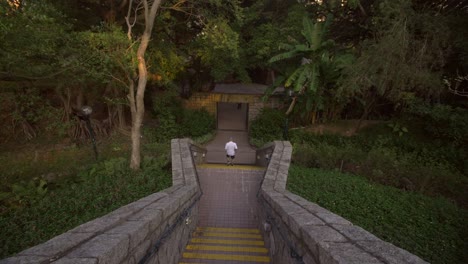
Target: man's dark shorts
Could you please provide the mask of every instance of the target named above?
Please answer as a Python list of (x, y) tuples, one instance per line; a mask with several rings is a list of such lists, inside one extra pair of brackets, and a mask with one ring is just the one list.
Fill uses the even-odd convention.
[(226, 157), (230, 158), (229, 157), (232, 159), (236, 158), (235, 157), (235, 155), (231, 156), (230, 155), (226, 155)]

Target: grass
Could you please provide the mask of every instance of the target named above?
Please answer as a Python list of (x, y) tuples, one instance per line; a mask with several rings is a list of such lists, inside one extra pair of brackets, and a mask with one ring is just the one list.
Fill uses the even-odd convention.
[(354, 175), (316, 169), (305, 168), (292, 165), (289, 172), (288, 189), (310, 201), (316, 203), (362, 227), (382, 239), (392, 243), (411, 252), (432, 263), (467, 263), (468, 257), (466, 250), (468, 246), (467, 236), (468, 232), (466, 223), (468, 212), (443, 198), (432, 198), (416, 193), (404, 191), (396, 188), (369, 182), (366, 178)]
[[(78, 225), (106, 214), (122, 206), (155, 192), (168, 188), (171, 184), (170, 157), (169, 144), (143, 144), (143, 152), (142, 169), (137, 172), (129, 170), (128, 153), (125, 142), (114, 139), (100, 149), (101, 158), (97, 161), (85, 159), (90, 155), (93, 159), (92, 149), (69, 149), (57, 153), (59, 157), (52, 155), (50, 159), (51, 165), (41, 161), (31, 165), (27, 165), (27, 159), (17, 160), (7, 159), (13, 167), (30, 166), (8, 178), (11, 182), (15, 177), (27, 180), (35, 178), (27, 173), (36, 171), (35, 175), (52, 171), (59, 174), (69, 169), (72, 173), (68, 173), (61, 178), (48, 182), (46, 190), (37, 185), (30, 186), (26, 185), (21, 189), (16, 188), (14, 193), (7, 199), (0, 200), (0, 259), (17, 253), (25, 249), (48, 240)], [(7, 166), (3, 166), (2, 171), (7, 171)]]

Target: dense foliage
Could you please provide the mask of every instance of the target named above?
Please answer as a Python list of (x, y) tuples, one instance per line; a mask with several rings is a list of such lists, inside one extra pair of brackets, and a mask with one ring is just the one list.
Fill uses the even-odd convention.
[[(455, 145), (434, 142), (430, 144), (422, 139), (408, 133), (401, 136), (397, 133), (393, 132), (393, 128), (384, 123), (380, 129), (376, 128), (358, 136), (347, 138), (336, 136), (320, 136), (298, 130), (293, 132), (291, 136), (295, 151), (294, 162), (306, 167), (345, 171), (365, 176), (375, 182), (396, 187), (410, 191), (415, 191), (432, 196), (442, 196), (452, 200), (461, 206), (466, 207), (467, 196), (465, 191), (468, 186), (465, 160), (468, 154), (464, 149)], [(417, 128), (412, 126), (410, 132)]]
[(158, 122), (157, 126), (146, 130), (151, 139), (160, 142), (165, 142), (175, 138), (189, 137), (196, 140), (201, 137), (213, 133), (216, 124), (214, 116), (204, 109), (183, 109), (181, 100), (177, 95), (170, 91), (159, 94), (159, 96), (154, 99), (154, 109), (153, 113), (157, 116)]
[(259, 114), (256, 119), (251, 122), (249, 130), (249, 136), (251, 140), (251, 144), (260, 147), (269, 142), (276, 140), (282, 139), (285, 127), (285, 119), (283, 114), (280, 110), (267, 108), (263, 108)]
[(289, 172), (287, 189), (309, 200), (322, 206), (360, 226), (382, 239), (405, 249), (432, 263), (464, 263), (468, 256), (465, 250), (467, 246), (466, 236), (468, 232), (465, 220), (468, 216), (468, 211), (459, 208), (450, 202), (442, 198), (430, 198), (417, 193), (407, 192), (394, 188), (375, 184), (360, 176), (316, 169), (310, 169), (292, 165)]
[(0, 193), (0, 258), (3, 258), (27, 248), (43, 242), (80, 224), (104, 215), (113, 210), (153, 193), (169, 187), (171, 183), (171, 172), (167, 169), (170, 156), (168, 145), (152, 144), (146, 144), (145, 153), (153, 153), (144, 157), (141, 171), (135, 172), (129, 169), (128, 162), (124, 157), (105, 159), (73, 175), (47, 182), (43, 178), (27, 182), (14, 184), (11, 193)]

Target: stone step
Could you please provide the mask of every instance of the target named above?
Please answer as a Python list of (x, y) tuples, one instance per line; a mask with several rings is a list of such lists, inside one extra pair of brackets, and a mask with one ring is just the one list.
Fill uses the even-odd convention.
[(263, 239), (259, 230), (252, 228), (238, 228), (216, 227), (197, 227), (182, 256), (183, 257), (179, 264), (198, 263), (214, 263), (218, 264), (223, 263), (270, 263), (270, 259), (267, 248), (265, 248)]

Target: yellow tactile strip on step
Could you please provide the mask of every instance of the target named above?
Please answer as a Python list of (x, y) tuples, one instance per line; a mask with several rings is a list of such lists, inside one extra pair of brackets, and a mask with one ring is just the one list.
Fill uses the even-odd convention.
[(204, 237), (215, 237), (222, 238), (220, 237), (233, 238), (239, 238), (258, 239), (262, 239), (262, 236), (259, 234), (253, 234), (237, 233), (233, 233), (215, 232), (194, 232), (193, 235), (195, 237), (199, 237), (203, 236)]
[(198, 259), (217, 260), (238, 261), (246, 261), (265, 262), (270, 262), (270, 258), (266, 256), (243, 255), (236, 255), (214, 254), (194, 253), (190, 253), (186, 252), (187, 253), (183, 253), (183, 257), (189, 259)]
[(196, 238), (192, 238), (189, 243), (193, 243), (212, 244), (219, 244), (226, 245), (224, 244), (237, 245), (247, 245), (264, 246), (264, 241), (262, 240), (236, 240), (216, 239), (212, 239)]
[(264, 242), (260, 230), (253, 228), (239, 228), (217, 227), (197, 227), (182, 256), (186, 263), (193, 261), (197, 262), (222, 263), (226, 261), (232, 261), (260, 263), (270, 263), (270, 258), (268, 255), (268, 249), (264, 247)]
[(199, 168), (209, 168), (226, 169), (230, 169), (249, 170), (265, 170), (265, 167), (256, 166), (252, 165), (240, 165), (228, 166), (225, 164), (200, 164), (196, 166)]
[(222, 246), (202, 245), (189, 245), (185, 248), (188, 250), (212, 251), (233, 252), (240, 252), (261, 253), (267, 253), (268, 251), (266, 248), (262, 247), (253, 247), (233, 246)]
[(257, 229), (253, 228), (231, 228), (213, 227), (198, 227), (197, 226), (196, 231), (201, 232), (219, 232), (238, 233), (249, 233), (258, 234), (261, 232)]

